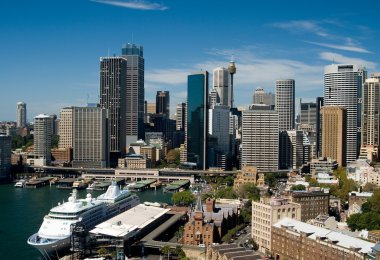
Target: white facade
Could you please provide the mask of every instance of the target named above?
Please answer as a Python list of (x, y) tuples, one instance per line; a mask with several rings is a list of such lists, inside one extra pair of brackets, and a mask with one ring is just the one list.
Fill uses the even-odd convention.
[(18, 102), (17, 104), (16, 125), (18, 128), (26, 127), (27, 122), (27, 118), (26, 103), (22, 102)]
[(362, 117), (361, 122), (362, 126), (361, 146), (379, 146), (379, 127), (380, 119), (379, 121), (380, 111), (380, 82), (379, 78), (369, 78), (371, 79), (366, 79), (363, 88)]
[(357, 160), (359, 147), (358, 140), (358, 134), (360, 134), (360, 116), (358, 109), (358, 103), (361, 99), (360, 89), (363, 82), (366, 77), (366, 71), (362, 66), (349, 64), (333, 64), (325, 67), (324, 82), (324, 106), (341, 106), (347, 108), (347, 137), (346, 160), (347, 163)]
[(44, 114), (40, 114), (34, 118), (34, 152), (35, 158), (40, 159), (44, 159), (46, 160), (46, 164), (50, 164), (51, 158), (51, 143), (52, 131), (51, 127), (52, 125), (50, 116)]
[(242, 112), (242, 158), (241, 165), (255, 166), (260, 171), (270, 171), (278, 169), (278, 159), (279, 141), (278, 126), (279, 122), (278, 113), (273, 110), (247, 110)]
[(215, 105), (213, 109), (209, 109), (209, 126), (208, 130), (210, 135), (217, 138), (218, 147), (219, 151), (220, 151), (226, 154), (230, 152), (230, 142), (229, 127), (230, 111), (229, 107), (221, 105)]
[(379, 169), (373, 167), (369, 164), (367, 160), (364, 160), (360, 159), (347, 165), (347, 178), (353, 180), (363, 186), (368, 183), (371, 183), (380, 186), (380, 174)]
[(295, 112), (295, 79), (284, 79), (282, 80), (276, 80), (276, 84), (275, 105), (277, 113), (278, 111), (279, 125), (279, 131), (285, 131), (294, 129)]
[(268, 93), (266, 93), (264, 89), (260, 87), (258, 87), (254, 92), (252, 98), (252, 104), (265, 104), (270, 106), (275, 105), (275, 94), (270, 92)]
[(231, 91), (229, 79), (229, 74), (228, 69), (220, 67), (213, 69), (213, 87), (216, 91), (218, 95), (217, 100), (217, 102), (221, 104), (226, 106), (230, 106), (230, 103), (229, 98), (231, 95)]

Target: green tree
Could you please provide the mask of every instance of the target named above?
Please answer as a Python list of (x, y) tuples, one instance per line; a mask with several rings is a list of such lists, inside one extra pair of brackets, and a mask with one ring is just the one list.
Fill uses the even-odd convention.
[(361, 209), (363, 213), (370, 212), (372, 209), (372, 205), (370, 201), (366, 201), (368, 202), (363, 203), (361, 207)]
[(363, 188), (362, 190), (366, 192), (372, 192), (378, 189), (378, 186), (376, 184), (370, 183), (366, 183)]
[(276, 178), (274, 173), (267, 173), (269, 174), (265, 174), (264, 177), (265, 184), (266, 184), (270, 187), (272, 188), (276, 186), (278, 182), (277, 178)]
[(176, 246), (176, 248), (175, 248), (173, 253), (180, 259), (184, 259), (182, 258), (186, 257), (186, 255), (181, 246)]
[(380, 213), (380, 190), (376, 190), (373, 194), (371, 198), (369, 200), (370, 204), (371, 202), (372, 207), (372, 211), (374, 211)]
[(173, 204), (178, 205), (185, 205), (187, 206), (193, 203), (194, 203), (195, 199), (196, 199), (194, 195), (189, 191), (181, 191), (183, 192), (178, 192), (173, 194), (171, 199), (172, 199)]
[(306, 187), (304, 185), (300, 184), (296, 185), (295, 185), (291, 187), (291, 190), (294, 191), (306, 190)]
[(238, 191), (237, 194), (239, 197), (250, 200), (257, 201), (260, 199), (260, 192), (256, 185), (252, 183), (248, 183), (240, 186)]
[(56, 148), (58, 147), (59, 139), (59, 135), (52, 135), (51, 142), (51, 146), (52, 148)]
[(160, 251), (164, 256), (165, 257), (169, 257), (166, 259), (169, 259), (171, 252), (172, 254), (172, 248), (171, 250), (170, 246), (165, 246), (161, 248)]
[(174, 164), (179, 165), (180, 155), (180, 151), (177, 149), (171, 149), (171, 151), (170, 149), (165, 157), (166, 162), (169, 164)]

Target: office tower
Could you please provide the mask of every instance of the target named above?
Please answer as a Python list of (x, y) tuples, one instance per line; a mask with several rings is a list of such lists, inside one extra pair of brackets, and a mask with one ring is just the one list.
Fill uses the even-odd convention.
[(51, 127), (52, 125), (50, 116), (44, 114), (40, 114), (34, 118), (34, 152), (35, 158), (44, 160), (46, 165), (50, 164), (51, 158), (51, 143), (52, 131)]
[(380, 122), (379, 118), (380, 114), (380, 81), (378, 77), (376, 79), (376, 75), (380, 75), (380, 73), (376, 73), (378, 74), (371, 75), (371, 78), (365, 80), (363, 87), (362, 108), (362, 118), (361, 145), (364, 149), (365, 153), (369, 152), (369, 156), (364, 156), (370, 160), (374, 152), (376, 155), (379, 145), (379, 126)]
[(17, 111), (16, 126), (19, 128), (26, 127), (27, 122), (27, 118), (26, 103), (22, 102), (18, 102), (17, 105)]
[(295, 112), (295, 81), (292, 79), (286, 79), (282, 80), (277, 80), (276, 83), (275, 106), (278, 113), (279, 123), (279, 131), (285, 131), (294, 129)]
[(169, 91), (157, 91), (156, 98), (156, 114), (159, 114), (164, 115), (168, 118), (170, 118), (170, 100)]
[(217, 138), (217, 150), (222, 153), (226, 155), (230, 153), (230, 142), (229, 127), (230, 107), (216, 104), (213, 109), (209, 109), (209, 124), (208, 131), (211, 136)]
[(366, 76), (365, 68), (357, 65), (347, 64), (334, 64), (325, 67), (324, 82), (324, 106), (341, 106), (347, 108), (347, 141), (346, 139), (347, 144), (346, 157), (347, 163), (354, 162), (357, 158), (360, 145), (360, 130), (361, 122), (360, 111), (358, 111), (359, 104), (361, 97), (362, 84)]
[(128, 140), (139, 139), (143, 139), (145, 135), (144, 130), (144, 68), (143, 47), (128, 43), (122, 46), (122, 56), (127, 59), (126, 88), (126, 129), (127, 141), (129, 144)]
[(126, 110), (130, 111), (130, 107), (134, 105), (130, 102), (129, 91), (127, 94), (127, 63), (133, 61), (129, 61), (124, 57), (100, 57), (100, 107), (108, 110), (109, 126), (109, 131), (108, 135), (109, 139), (109, 147), (111, 166), (117, 165), (117, 159), (126, 152), (126, 131), (127, 127), (131, 127), (132, 122), (126, 119), (127, 115)]
[(210, 91), (209, 98), (209, 107), (212, 109), (215, 105), (220, 103), (220, 102), (217, 90), (214, 88)]
[[(210, 92), (214, 94), (213, 95), (212, 101), (214, 102), (213, 105), (217, 103), (227, 106), (229, 105), (230, 88), (229, 87), (229, 73), (228, 69), (220, 67), (213, 69), (213, 90)], [(214, 95), (216, 91), (217, 95)]]
[(325, 106), (321, 109), (322, 121), (322, 157), (329, 157), (336, 160), (340, 166), (346, 166), (346, 150), (348, 145), (347, 140), (347, 121), (348, 115), (346, 107), (334, 106)]
[(73, 111), (72, 107), (65, 107), (60, 110), (60, 123), (59, 127), (60, 131), (60, 135), (59, 139), (58, 148), (63, 149), (68, 148), (72, 148), (73, 146), (73, 141), (72, 143), (73, 137)]
[(0, 182), (6, 181), (8, 180), (10, 176), (11, 160), (11, 145), (12, 141), (11, 140), (11, 136), (0, 134)]
[(108, 166), (108, 155), (107, 134), (108, 130), (107, 121), (107, 111), (108, 110), (96, 107), (72, 107), (72, 115), (73, 159), (73, 167), (101, 168)]
[(300, 108), (300, 124), (309, 125), (313, 130), (314, 131), (316, 130), (317, 120), (317, 104), (315, 103), (309, 102), (311, 103), (302, 103), (301, 101)]
[(50, 115), (51, 119), (52, 127), (51, 126), (52, 130), (52, 135), (57, 135), (57, 131), (56, 124), (57, 116), (56, 114), (52, 114)]
[(321, 109), (324, 105), (324, 97), (317, 97), (316, 100), (316, 116), (317, 120), (316, 127), (316, 149), (315, 151), (316, 157), (320, 157), (321, 156), (322, 144), (322, 128)]
[(290, 169), (298, 169), (302, 166), (303, 162), (303, 142), (304, 144), (303, 135), (303, 131), (297, 130), (291, 130), (286, 132), (289, 139), (289, 149), (288, 151), (291, 156), (290, 157), (289, 163)]
[(266, 93), (264, 89), (260, 87), (259, 87), (254, 91), (252, 99), (252, 104), (263, 104), (271, 106), (274, 106), (275, 104), (275, 94), (270, 92), (268, 93)]
[(201, 71), (188, 76), (187, 95), (188, 93), (187, 104), (187, 137), (186, 141), (187, 155), (187, 161), (189, 162), (196, 163), (198, 168), (205, 170), (207, 167), (207, 151), (208, 119), (208, 71)]
[(176, 109), (176, 130), (180, 131), (183, 130), (184, 132), (185, 126), (186, 117), (185, 113), (186, 107), (186, 103), (178, 103)]
[(254, 109), (247, 110), (242, 112), (242, 154), (241, 165), (254, 166), (260, 171), (272, 171), (278, 169), (279, 131), (279, 117), (277, 111), (266, 109), (260, 109), (252, 107)]

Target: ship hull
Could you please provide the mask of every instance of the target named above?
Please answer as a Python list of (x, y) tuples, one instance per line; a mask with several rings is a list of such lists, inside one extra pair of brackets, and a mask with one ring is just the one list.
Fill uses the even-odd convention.
[(31, 236), (30, 236), (28, 240), (28, 244), (34, 247), (39, 250), (39, 251), (43, 256), (46, 259), (56, 258), (63, 257), (65, 252), (69, 251), (71, 242), (70, 240), (70, 236), (62, 239), (44, 239), (39, 237), (37, 233)]

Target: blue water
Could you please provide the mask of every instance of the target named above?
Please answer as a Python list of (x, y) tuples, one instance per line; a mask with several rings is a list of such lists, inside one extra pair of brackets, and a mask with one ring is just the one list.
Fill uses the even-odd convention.
[[(0, 185), (0, 260), (27, 259), (43, 259), (37, 250), (27, 244), (26, 242), (29, 236), (38, 231), (44, 217), (52, 207), (56, 205), (64, 199), (66, 202), (71, 190), (56, 189), (55, 186), (50, 187), (48, 186), (36, 189), (15, 188), (14, 185)], [(136, 194), (140, 197), (141, 202), (149, 201), (156, 202), (170, 203), (171, 199), (171, 194), (165, 193), (160, 189), (156, 191), (152, 190), (148, 190)], [(80, 198), (84, 198), (87, 192), (85, 190), (78, 192)], [(101, 195), (102, 191), (92, 191), (93, 196)]]

